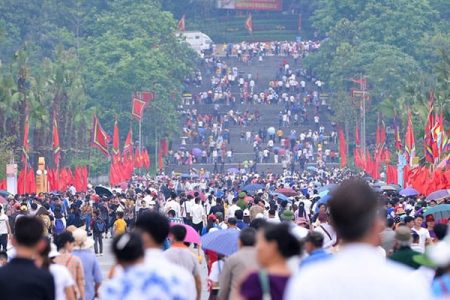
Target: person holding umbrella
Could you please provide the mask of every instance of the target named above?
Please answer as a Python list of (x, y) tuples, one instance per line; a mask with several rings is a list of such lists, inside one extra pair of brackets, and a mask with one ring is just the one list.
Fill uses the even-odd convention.
[(185, 244), (184, 241), (186, 237), (187, 232), (186, 228), (182, 225), (175, 225), (170, 228), (170, 232), (169, 237), (171, 241), (171, 247), (164, 252), (164, 256), (170, 261), (175, 264), (187, 270), (193, 277), (195, 281), (196, 288), (197, 294), (197, 299), (199, 300), (201, 296), (202, 285), (200, 271), (200, 266), (197, 259)]

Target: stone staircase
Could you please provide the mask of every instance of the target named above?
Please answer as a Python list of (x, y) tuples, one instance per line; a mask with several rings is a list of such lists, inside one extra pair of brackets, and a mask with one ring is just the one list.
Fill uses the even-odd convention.
[[(255, 160), (255, 156), (252, 143), (241, 142), (240, 139), (241, 132), (251, 130), (252, 136), (260, 130), (266, 131), (268, 127), (274, 127), (277, 131), (279, 127), (279, 114), (284, 108), (284, 104), (268, 104), (238, 103), (238, 101), (233, 105), (219, 104), (219, 113), (224, 114), (230, 110), (242, 112), (247, 111), (254, 112), (255, 110), (259, 111), (260, 119), (243, 128), (238, 125), (229, 125), (230, 137), (230, 146), (233, 150), (233, 163), (227, 163), (222, 167), (226, 170), (230, 168), (239, 168), (244, 160)], [(295, 65), (293, 60), (285, 57), (273, 56), (264, 57), (262, 62), (255, 61), (249, 64), (245, 64), (232, 57), (223, 59), (226, 63), (237, 67), (241, 74), (245, 75), (250, 73), (255, 80), (255, 90), (259, 92), (267, 89), (269, 81), (275, 78), (278, 68), (282, 65), (283, 61), (287, 61), (294, 70), (300, 68), (300, 65)], [(292, 124), (288, 127), (281, 128), (287, 136), (292, 129), (295, 129), (297, 133), (305, 132), (309, 129), (315, 130), (315, 126), (313, 122), (314, 110), (313, 106), (308, 106), (306, 115), (308, 120), (296, 126)], [(257, 172), (282, 172), (282, 167), (281, 163), (274, 165), (272, 155), (269, 163), (257, 163)], [(210, 89), (209, 82), (210, 76), (204, 66), (201, 70), (203, 75), (203, 84), (199, 87), (190, 86), (188, 91), (194, 94)], [(329, 112), (322, 110), (319, 114), (321, 122), (325, 127), (325, 133), (329, 133), (333, 128), (329, 119)], [(173, 171), (183, 173), (189, 172), (189, 166), (185, 165), (181, 166), (167, 164), (165, 173)], [(200, 114), (208, 113), (212, 113), (214, 104), (196, 104), (195, 107)], [(211, 164), (199, 164), (197, 163), (192, 166), (197, 169), (202, 168), (212, 171), (215, 165)], [(181, 136), (172, 140), (172, 149), (176, 150), (181, 146)], [(186, 149), (201, 148), (200, 145), (189, 141), (186, 146)], [(232, 86), (232, 92), (239, 100), (239, 86)], [(327, 147), (333, 150), (337, 150), (337, 145), (329, 144)], [(180, 118), (180, 128), (182, 125), (185, 118)], [(193, 108), (192, 105), (185, 108)], [(300, 166), (296, 164), (296, 170)], [(277, 142), (275, 145), (280, 146)]]

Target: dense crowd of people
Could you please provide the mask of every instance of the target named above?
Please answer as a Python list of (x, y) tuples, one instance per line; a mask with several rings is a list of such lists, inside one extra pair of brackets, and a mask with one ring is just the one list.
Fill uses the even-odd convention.
[[(226, 172), (225, 164), (236, 163), (247, 171), (256, 169), (257, 164), (266, 163), (282, 164), (285, 169), (295, 170), (297, 164), (302, 171), (308, 163), (321, 163), (338, 162), (336, 147), (337, 133), (335, 124), (320, 119), (320, 111), (332, 112), (324, 97), (320, 97), (324, 82), (310, 76), (302, 68), (298, 67), (296, 59), (294, 66), (290, 66), (288, 60), (284, 59), (278, 69), (272, 70), (275, 75), (262, 90), (258, 90), (259, 74), (245, 74), (237, 67), (238, 61), (229, 60), (225, 61), (221, 56), (213, 56), (205, 58), (207, 73), (211, 76), (208, 90), (187, 97), (180, 111), (183, 119), (183, 130), (180, 147), (170, 151), (167, 163), (176, 165), (215, 164), (214, 172)], [(258, 43), (227, 45), (228, 56), (248, 54), (255, 55), (280, 55), (285, 57), (298, 53), (305, 55), (320, 46), (318, 42), (302, 42)], [(272, 126), (262, 126), (260, 109), (264, 105), (275, 105), (280, 109), (277, 117), (273, 119)], [(251, 159), (236, 157), (235, 150), (230, 144), (233, 137), (233, 143), (251, 143), (254, 155)], [(187, 83), (200, 87), (204, 77), (199, 70)], [(206, 113), (199, 113), (196, 104), (212, 104), (212, 109)], [(253, 107), (242, 111), (236, 106), (237, 102)], [(235, 137), (238, 130), (239, 137)]]
[[(395, 188), (377, 192), (379, 183), (361, 177), (348, 170), (320, 168), (292, 175), (262, 174), (236, 174), (190, 177), (159, 175), (155, 177), (134, 177), (127, 187), (108, 189), (104, 187), (90, 188), (87, 193), (77, 192), (72, 185), (63, 194), (9, 195), (6, 205), (0, 207), (0, 294), (2, 299), (147, 299), (201, 299), (206, 288), (210, 299), (391, 299), (405, 297), (412, 299), (432, 299), (433, 295), (444, 299), (450, 295), (450, 244), (446, 217), (426, 213), (437, 206), (449, 202), (449, 198), (429, 201), (422, 196), (401, 197)], [(117, 263), (105, 277), (102, 273), (97, 258), (105, 253), (102, 241), (113, 237), (112, 250)], [(207, 282), (202, 273), (201, 264), (207, 265)]]

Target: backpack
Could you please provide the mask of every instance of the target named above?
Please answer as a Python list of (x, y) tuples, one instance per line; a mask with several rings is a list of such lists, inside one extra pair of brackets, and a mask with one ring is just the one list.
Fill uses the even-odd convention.
[(98, 218), (95, 221), (94, 225), (95, 229), (95, 231), (101, 233), (105, 232), (105, 227), (106, 227), (105, 223), (102, 219)]
[(62, 220), (63, 219), (56, 219), (55, 222), (54, 230), (54, 234), (57, 235), (61, 234), (65, 229), (65, 226)]

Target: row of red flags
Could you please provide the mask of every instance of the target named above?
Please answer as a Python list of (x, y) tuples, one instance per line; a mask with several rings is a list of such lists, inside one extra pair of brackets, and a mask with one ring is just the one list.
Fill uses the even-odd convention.
[[(75, 168), (73, 172), (70, 168), (62, 168), (59, 172), (59, 177), (56, 169), (48, 169), (47, 171), (48, 191), (65, 191), (71, 183), (72, 183), (78, 192), (86, 192), (88, 183), (88, 170), (87, 166), (80, 166)], [(36, 178), (35, 171), (32, 167), (20, 170), (17, 181), (17, 193), (21, 195), (27, 193), (29, 194), (36, 193)], [(0, 181), (0, 190), (7, 190), (7, 186), (6, 179)]]
[(86, 192), (88, 183), (88, 166), (79, 166), (74, 169), (73, 173), (70, 168), (66, 167), (59, 170), (59, 175), (57, 169), (47, 169), (47, 176), (49, 191), (65, 191), (71, 183), (73, 184), (77, 192)]
[(141, 150), (140, 152), (137, 148), (134, 156), (131, 154), (125, 154), (121, 157), (120, 154), (116, 155), (111, 162), (109, 174), (110, 184), (111, 186), (115, 186), (121, 184), (119, 183), (128, 182), (131, 178), (135, 168), (144, 168), (149, 169), (151, 164), (149, 155), (146, 149)]

